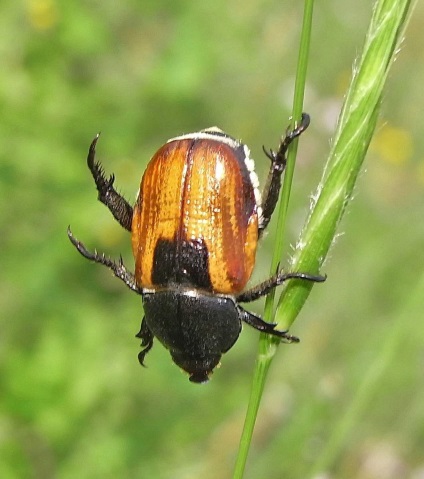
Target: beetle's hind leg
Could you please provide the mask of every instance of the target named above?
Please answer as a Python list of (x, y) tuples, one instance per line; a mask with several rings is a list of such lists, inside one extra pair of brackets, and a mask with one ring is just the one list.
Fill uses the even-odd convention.
[(130, 232), (131, 228), (133, 213), (133, 209), (126, 199), (117, 192), (113, 186), (115, 178), (113, 174), (107, 179), (101, 163), (95, 160), (96, 150), (96, 145), (99, 138), (99, 134), (97, 134), (90, 146), (87, 158), (87, 164), (93, 176), (98, 192), (98, 198), (102, 203), (106, 205), (120, 225)]
[(81, 255), (90, 260), (108, 267), (113, 272), (116, 277), (120, 279), (126, 284), (128, 288), (137, 293), (142, 294), (141, 289), (137, 286), (134, 274), (127, 270), (121, 257), (118, 263), (116, 263), (104, 254), (99, 254), (95, 249), (93, 253), (87, 250), (83, 243), (76, 239), (73, 235), (69, 227), (68, 228), (67, 233), (71, 242), (79, 252)]
[(291, 143), (307, 129), (310, 123), (310, 118), (308, 114), (303, 113), (300, 123), (292, 130), (287, 130), (285, 136), (282, 140), (277, 151), (263, 149), (265, 154), (271, 161), (271, 166), (262, 196), (263, 200), (262, 206), (263, 210), (258, 229), (260, 237), (269, 223), (277, 203), (281, 186), (281, 176), (285, 169), (287, 158), (287, 151)]

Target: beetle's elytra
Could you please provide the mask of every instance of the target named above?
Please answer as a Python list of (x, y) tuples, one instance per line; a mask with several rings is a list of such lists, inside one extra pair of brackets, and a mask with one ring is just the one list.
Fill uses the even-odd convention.
[(303, 273), (279, 273), (261, 284), (245, 290), (253, 270), (258, 240), (269, 222), (277, 202), (289, 144), (309, 126), (309, 116), (303, 113), (300, 125), (287, 133), (276, 152), (265, 152), (272, 163), (263, 196), (259, 193), (257, 176), (247, 147), (217, 128), (213, 128), (171, 139), (156, 152), (143, 175), (134, 208), (115, 190), (113, 174), (108, 180), (100, 163), (94, 159), (98, 135), (90, 146), (87, 162), (97, 187), (99, 200), (107, 206), (117, 221), (132, 234), (132, 247), (135, 260), (135, 274), (127, 270), (122, 261), (116, 263), (102, 254), (92, 253), (68, 231), (69, 239), (84, 257), (106, 266), (132, 290), (141, 295), (145, 314), (138, 337), (142, 340), (143, 349), (139, 354), (139, 362), (143, 364), (146, 353), (152, 348), (154, 336), (169, 350), (175, 363), (188, 373), (191, 381), (200, 383), (206, 382), (223, 354), (230, 349), (238, 338), (243, 321), (260, 331), (291, 341), (299, 340), (243, 308), (238, 304), (256, 300), (288, 279), (295, 278), (318, 282), (324, 281), (325, 277)]

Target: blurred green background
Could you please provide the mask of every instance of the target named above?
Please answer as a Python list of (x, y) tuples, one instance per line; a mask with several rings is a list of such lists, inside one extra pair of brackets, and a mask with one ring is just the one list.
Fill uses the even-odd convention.
[[(249, 144), (262, 180), (268, 164), (260, 146), (275, 147), (289, 120), (302, 7), (301, 2), (261, 0), (199, 2), (176, 0), (111, 1), (3, 0), (0, 5), (0, 215), (1, 219), (0, 478), (127, 478), (219, 479), (230, 478), (244, 417), (258, 341), (258, 333), (247, 327), (207, 386), (191, 385), (158, 342), (147, 358), (147, 370), (138, 366), (139, 341), (134, 338), (142, 318), (141, 301), (105, 269), (81, 259), (65, 236), (68, 224), (85, 244), (132, 264), (129, 236), (96, 199), (96, 190), (85, 163), (87, 149), (96, 132), (102, 131), (97, 153), (108, 173), (115, 172), (121, 193), (133, 199), (149, 157), (170, 137), (216, 125)], [(301, 337), (300, 345), (282, 346), (270, 372), (245, 478), (306, 478), (328, 447), (330, 438), (348, 412), (353, 424), (337, 441), (324, 478), (424, 478), (424, 291), (418, 288), (424, 272), (424, 157), (423, 153), (424, 7), (419, 3), (387, 85), (379, 127), (337, 241), (324, 268), (329, 280), (316, 288), (291, 331)], [(353, 62), (361, 49), (373, 2), (363, 0), (317, 1), (305, 110), (311, 113), (313, 124), (301, 140), (290, 213), (290, 241), (293, 245), (306, 214), (310, 196), (319, 180)], [(254, 281), (267, 278), (275, 224), (260, 247)], [(357, 412), (351, 408), (368, 372), (376, 371)], [(261, 313), (261, 302), (251, 308)]]

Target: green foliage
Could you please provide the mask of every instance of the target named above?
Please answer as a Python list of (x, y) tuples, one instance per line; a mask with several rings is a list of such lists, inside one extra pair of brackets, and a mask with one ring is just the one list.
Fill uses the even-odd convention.
[[(141, 319), (141, 303), (105, 270), (82, 260), (71, 247), (66, 236), (67, 224), (88, 245), (132, 264), (129, 239), (99, 202), (85, 163), (87, 149), (96, 132), (103, 131), (97, 150), (108, 172), (114, 172), (123, 194), (133, 197), (148, 159), (167, 138), (216, 124), (251, 146), (262, 179), (268, 165), (260, 146), (275, 147), (290, 115), (301, 5), (273, 0), (237, 2), (113, 1), (7, 0), (0, 3), (0, 198), (1, 252), (0, 301), (1, 314), (0, 383), (0, 478), (113, 478), (120, 477), (225, 478), (230, 476), (240, 435), (257, 344), (257, 333), (247, 328), (208, 386), (196, 387), (172, 364), (168, 354), (157, 343), (143, 370), (137, 363), (138, 342), (134, 337)], [(418, 7), (383, 98), (382, 120), (369, 153), (367, 173), (360, 177), (353, 204), (340, 228), (346, 234), (338, 240), (325, 267), (328, 283), (315, 289), (292, 333), (300, 335), (302, 344), (281, 349), (271, 369), (255, 435), (246, 477), (305, 477), (322, 452), (370, 365), (377, 357), (388, 328), (402, 317), (402, 342), (378, 379), (374, 394), (349, 432), (349, 442), (342, 455), (326, 465), (332, 477), (382, 477), (374, 472), (384, 457), (397, 467), (391, 477), (407, 477), (422, 467), (424, 410), (422, 404), (422, 301), (414, 289), (422, 270), (423, 205), (422, 196), (424, 181), (421, 91), (424, 72), (422, 37), (423, 10)], [(313, 123), (301, 142), (289, 210), (288, 236), (294, 242), (303, 223), (310, 195), (320, 176), (353, 58), (360, 47), (371, 12), (369, 1), (321, 2), (316, 11), (305, 110), (311, 114)], [(266, 278), (275, 236), (274, 224), (260, 249), (255, 279)]]

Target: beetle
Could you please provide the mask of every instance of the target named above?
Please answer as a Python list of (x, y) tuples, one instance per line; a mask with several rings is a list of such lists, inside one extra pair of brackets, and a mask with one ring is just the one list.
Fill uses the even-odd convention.
[(238, 339), (243, 322), (262, 332), (270, 334), (288, 342), (299, 342), (297, 338), (243, 308), (240, 304), (257, 300), (287, 280), (293, 278), (316, 282), (323, 282), (326, 277), (298, 272), (278, 272), (267, 280), (246, 290), (255, 262), (257, 244), (268, 224), (277, 203), (289, 144), (309, 126), (310, 117), (304, 113), (300, 122), (292, 131), (288, 129), (277, 151), (263, 149), (271, 163), (263, 196), (259, 192), (257, 175), (247, 146), (215, 127), (170, 139), (154, 154), (144, 173), (134, 207), (115, 190), (113, 173), (108, 179), (100, 162), (95, 159), (98, 134), (89, 147), (87, 163), (96, 184), (99, 200), (106, 205), (120, 225), (132, 234), (132, 248), (135, 261), (135, 273), (129, 272), (121, 258), (117, 263), (98, 251), (91, 252), (68, 230), (69, 239), (79, 252), (86, 258), (107, 267), (133, 291), (141, 295), (145, 314), (137, 337), (141, 339), (142, 349), (137, 358), (142, 365), (155, 337), (169, 350), (174, 362), (189, 374), (190, 381), (197, 383), (207, 382), (215, 367), (219, 364), (222, 354), (228, 351)]

